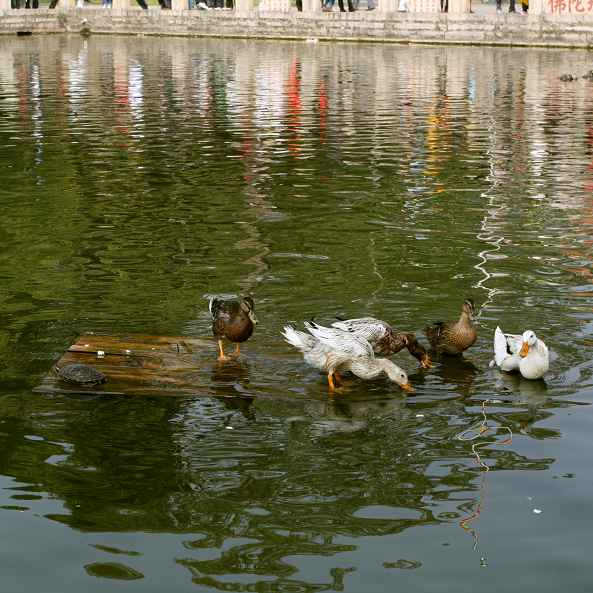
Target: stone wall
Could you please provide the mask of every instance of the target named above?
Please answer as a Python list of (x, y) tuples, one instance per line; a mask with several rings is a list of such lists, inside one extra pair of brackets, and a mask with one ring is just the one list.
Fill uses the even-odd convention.
[(526, 45), (584, 47), (593, 46), (593, 17), (577, 15), (556, 16), (542, 15), (519, 16), (506, 13), (492, 14), (401, 13), (397, 12), (386, 13), (361, 11), (350, 13), (300, 13), (294, 10), (288, 12), (236, 11), (171, 11), (154, 8), (144, 10), (134, 8), (125, 10), (90, 8), (62, 10), (8, 10), (0, 12), (0, 34), (14, 34), (25, 31), (35, 33), (81, 33), (204, 36), (322, 39), (428, 43)]

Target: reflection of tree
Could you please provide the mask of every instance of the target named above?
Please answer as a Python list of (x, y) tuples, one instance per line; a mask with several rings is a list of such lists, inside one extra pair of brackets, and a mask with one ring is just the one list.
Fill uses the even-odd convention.
[[(224, 574), (240, 588), (243, 574), (288, 581), (296, 571), (288, 559), (292, 555), (310, 554), (330, 557), (353, 548), (338, 542), (339, 537), (385, 536), (418, 526), (449, 522), (453, 519), (436, 511), (450, 502), (469, 513), (480, 495), (475, 465), (466, 445), (452, 438), (451, 428), (473, 414), (459, 401), (414, 404), (397, 399), (359, 399), (316, 403), (308, 399), (258, 400), (248, 407), (207, 399), (87, 399), (59, 398), (59, 408), (55, 399), (35, 397), (6, 400), (2, 413), (4, 436), (0, 471), (64, 501), (64, 511), (47, 517), (84, 531), (157, 531), (199, 534), (186, 542), (187, 555), (177, 561), (189, 569), (196, 583), (216, 585)], [(527, 459), (508, 448), (501, 450), (481, 448), (482, 459), (489, 463), (492, 477), (499, 470), (547, 469), (553, 459)], [(376, 507), (402, 509), (405, 516), (389, 518), (359, 516), (359, 510)], [(496, 422), (515, 426), (523, 415), (512, 408), (496, 412)], [(191, 551), (210, 549), (208, 560), (193, 557)], [(24, 437), (28, 434), (39, 435), (34, 441)], [(365, 429), (350, 430), (351, 424)]]

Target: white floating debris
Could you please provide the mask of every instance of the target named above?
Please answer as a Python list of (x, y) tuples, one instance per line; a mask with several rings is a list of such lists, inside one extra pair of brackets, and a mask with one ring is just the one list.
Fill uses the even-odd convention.
[(105, 356), (105, 352), (102, 350), (97, 350), (97, 357), (99, 358), (103, 358)]
[(426, 416), (423, 414), (416, 414), (416, 416), (414, 417), (419, 418), (423, 418)]
[(131, 350), (127, 349), (126, 348), (125, 353), (126, 355), (130, 355), (131, 354)]
[(232, 430), (235, 429), (231, 426), (226, 426), (225, 428), (228, 430)]
[(537, 508), (534, 508), (533, 511), (534, 514), (541, 514), (542, 512), (542, 510)]

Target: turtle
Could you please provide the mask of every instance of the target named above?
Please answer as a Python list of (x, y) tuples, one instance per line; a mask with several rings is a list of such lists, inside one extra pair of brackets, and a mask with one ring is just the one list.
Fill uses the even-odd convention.
[(105, 375), (94, 367), (90, 365), (82, 363), (73, 363), (60, 367), (56, 367), (57, 376), (61, 380), (70, 383), (74, 383), (92, 385), (106, 382), (107, 379)]

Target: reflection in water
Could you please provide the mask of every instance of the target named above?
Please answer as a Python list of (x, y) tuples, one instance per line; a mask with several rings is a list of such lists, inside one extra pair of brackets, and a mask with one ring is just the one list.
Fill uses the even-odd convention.
[[(548, 489), (544, 481), (569, 449), (575, 493), (587, 492), (587, 456), (573, 434), (592, 386), (590, 275), (593, 94), (587, 84), (559, 85), (557, 71), (576, 71), (583, 60), (575, 53), (522, 49), (401, 47), (386, 45), (273, 43), (240, 40), (48, 37), (0, 40), (0, 153), (4, 164), (0, 203), (0, 273), (4, 290), (0, 297), (0, 477), (6, 480), (0, 506), (14, 538), (36, 544), (37, 572), (8, 556), (7, 576), (20, 583), (34, 572), (51, 576), (44, 547), (57, 527), (69, 560), (91, 587), (108, 579), (141, 579), (146, 591), (157, 591), (159, 575), (177, 590), (290, 591), (385, 591), (412, 572), (426, 590), (444, 586), (473, 591), (467, 533), (499, 578), (479, 585), (494, 592), (504, 578), (516, 582), (523, 569), (514, 559), (541, 567), (540, 592), (563, 585), (555, 555), (518, 537), (516, 493)], [(104, 398), (31, 395), (30, 388), (81, 332), (210, 336), (206, 294), (252, 292), (262, 321), (239, 362), (216, 364), (216, 348), (195, 354), (196, 395), (220, 396), (185, 398)], [(478, 342), (462, 357), (439, 361), (425, 372), (403, 352), (393, 359), (408, 371), (417, 393), (408, 399), (386, 381), (353, 381), (344, 395), (328, 398), (326, 383), (281, 341), (283, 324), (310, 318), (376, 316), (413, 332), (438, 316), (457, 316), (459, 302), (475, 287), (482, 294)], [(531, 326), (553, 347), (555, 357), (545, 384), (489, 370), (493, 328)], [(488, 424), (499, 432), (485, 433), (480, 402), (500, 400), (487, 408)], [(467, 426), (477, 426), (477, 438), (468, 443), (455, 437)], [(577, 560), (585, 545), (560, 543)], [(556, 499), (572, 516), (566, 488)], [(506, 426), (516, 438), (501, 447)], [(47, 584), (25, 582), (22, 587), (37, 591)], [(74, 552), (83, 540), (92, 555)], [(587, 511), (575, 504), (579, 525)], [(565, 537), (556, 522), (552, 537)]]

